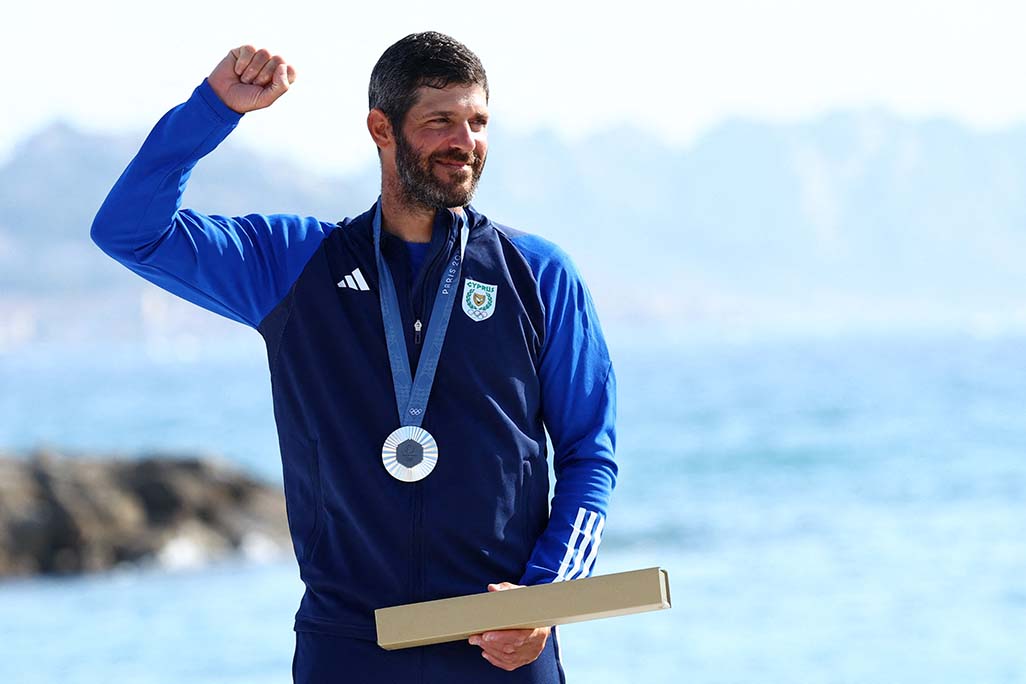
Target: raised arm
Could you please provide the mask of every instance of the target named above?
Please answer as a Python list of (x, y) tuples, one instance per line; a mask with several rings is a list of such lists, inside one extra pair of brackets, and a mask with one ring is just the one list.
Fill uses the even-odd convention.
[(130, 269), (159, 286), (205, 308), (254, 327), (283, 296), (328, 229), (315, 219), (286, 215), (230, 217), (205, 215), (179, 207), (192, 168), (234, 129), (244, 113), (269, 106), (285, 93), (295, 78), (295, 70), (280, 57), (246, 45), (230, 51), (186, 102), (169, 111), (155, 126), (141, 148), (108, 195), (92, 223), (91, 237), (101, 249)]

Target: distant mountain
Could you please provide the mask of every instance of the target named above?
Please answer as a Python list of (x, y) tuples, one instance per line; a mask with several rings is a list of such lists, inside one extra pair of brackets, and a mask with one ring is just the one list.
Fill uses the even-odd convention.
[[(877, 324), (1026, 318), (1026, 194), (1026, 126), (984, 135), (945, 121), (905, 121), (881, 112), (840, 112), (805, 123), (781, 125), (735, 120), (712, 131), (688, 149), (672, 148), (644, 132), (621, 127), (573, 144), (548, 134), (514, 135), (493, 129), (489, 162), (475, 206), (498, 221), (547, 236), (567, 249), (586, 275), (607, 321), (690, 325), (798, 325), (811, 321)], [(36, 339), (171, 334), (186, 327), (199, 335), (228, 330), (208, 316), (156, 292), (99, 252), (87, 237), (92, 216), (144, 136), (100, 137), (55, 123), (22, 142), (0, 174), (0, 350)], [(348, 178), (326, 178), (236, 145), (229, 139), (197, 167), (185, 199), (188, 206), (213, 213), (294, 212), (333, 220), (365, 210), (376, 197), (376, 168)]]
[[(141, 144), (144, 136), (104, 137), (82, 134), (63, 124), (53, 124), (21, 143), (0, 173), (0, 268), (4, 293), (79, 292), (83, 288), (118, 288), (123, 267), (110, 268), (111, 264), (90, 241), (88, 233), (93, 218), (102, 201)], [(254, 212), (291, 211), (342, 218), (338, 206), (365, 201), (367, 183), (354, 178), (339, 182), (306, 174), (292, 165), (263, 157), (228, 141), (196, 168), (187, 198), (189, 205), (212, 212), (235, 214)]]
[[(805, 124), (775, 125), (736, 121), (715, 129), (689, 150), (671, 149), (652, 138), (627, 129), (614, 131), (569, 148), (538, 138), (517, 142), (518, 157), (497, 164), (488, 189), (518, 187), (523, 201), (508, 203), (486, 194), (516, 221), (530, 220), (529, 208), (541, 208), (551, 227), (546, 231), (569, 243), (620, 290), (648, 291), (650, 298), (672, 299), (665, 313), (690, 310), (680, 302), (705, 295), (740, 310), (765, 305), (786, 316), (828, 312), (838, 306), (886, 309), (896, 306), (934, 318), (952, 305), (965, 315), (993, 310), (1015, 312), (1026, 299), (1026, 127), (985, 136), (944, 121), (907, 122), (879, 112), (836, 113)], [(530, 173), (537, 165), (548, 173)]]

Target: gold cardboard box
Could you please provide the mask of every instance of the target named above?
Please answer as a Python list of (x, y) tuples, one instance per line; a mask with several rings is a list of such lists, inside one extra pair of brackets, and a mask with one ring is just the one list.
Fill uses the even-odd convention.
[(495, 630), (542, 627), (671, 608), (668, 574), (663, 568), (654, 567), (645, 569), (556, 583), (471, 595), (378, 609), (375, 614), (379, 646), (387, 650), (399, 649), (465, 639), (472, 635)]

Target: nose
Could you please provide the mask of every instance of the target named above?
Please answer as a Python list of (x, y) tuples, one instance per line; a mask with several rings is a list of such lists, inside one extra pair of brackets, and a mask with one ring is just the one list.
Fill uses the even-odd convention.
[(471, 129), (470, 122), (464, 122), (460, 125), (456, 126), (450, 141), (452, 146), (462, 151), (469, 153), (473, 152), (476, 146), (475, 134)]

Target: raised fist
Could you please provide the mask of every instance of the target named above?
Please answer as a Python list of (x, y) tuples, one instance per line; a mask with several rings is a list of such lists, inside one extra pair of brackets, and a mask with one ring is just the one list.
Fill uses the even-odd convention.
[(250, 45), (244, 45), (230, 51), (227, 55), (215, 68), (208, 78), (208, 82), (215, 92), (228, 107), (240, 114), (267, 107), (284, 94), (295, 79), (295, 71), (282, 57), (272, 54), (265, 49), (257, 49)]

